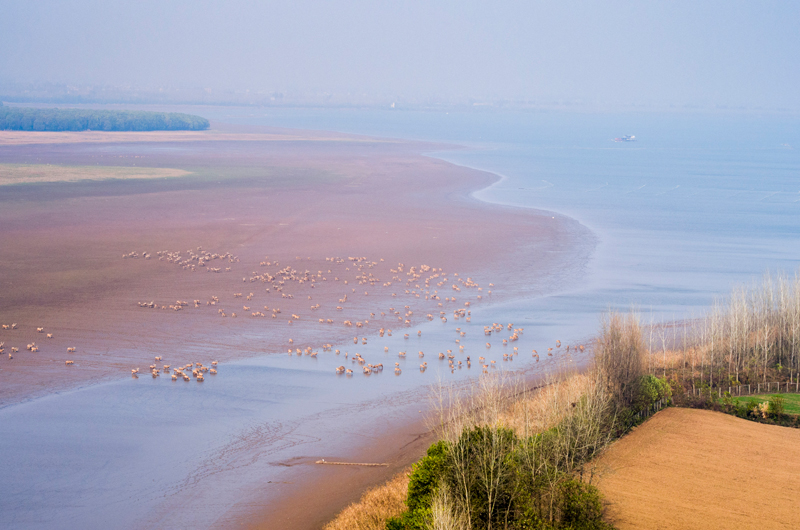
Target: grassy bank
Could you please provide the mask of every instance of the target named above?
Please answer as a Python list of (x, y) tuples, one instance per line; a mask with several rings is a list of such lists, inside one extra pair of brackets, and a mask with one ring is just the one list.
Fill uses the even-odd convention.
[(753, 400), (761, 404), (765, 403), (769, 404), (770, 402), (775, 403), (776, 399), (784, 399), (783, 410), (786, 414), (796, 415), (800, 415), (800, 394), (764, 394), (745, 397), (732, 398), (732, 401), (739, 405), (746, 404)]
[[(389, 517), (385, 523), (386, 530), (459, 529), (600, 529), (613, 528), (603, 520), (604, 509), (601, 496), (593, 482), (596, 478), (589, 463), (640, 420), (637, 413), (669, 397), (669, 386), (646, 373), (646, 353), (640, 328), (634, 319), (620, 315), (610, 315), (604, 322), (593, 368), (583, 373), (563, 372), (540, 388), (529, 389), (519, 380), (502, 374), (482, 377), (470, 387), (441, 387), (436, 395), (437, 411), (431, 425), (440, 438), (414, 466), (408, 478), (407, 492), (402, 513)], [(369, 502), (360, 507), (351, 507), (332, 523), (331, 527), (376, 528), (356, 521), (359, 517), (372, 518), (367, 513)]]
[(761, 285), (736, 289), (728, 299), (716, 302), (707, 315), (688, 323), (642, 326), (636, 314), (606, 314), (597, 339), (592, 366), (583, 373), (564, 374), (533, 392), (504, 376), (484, 377), (471, 388), (458, 391), (452, 388), (440, 389), (435, 427), (441, 440), (429, 448), (427, 455), (414, 466), (408, 478), (404, 512), (386, 519), (386, 530), (537, 529), (591, 529), (612, 528), (604, 518), (602, 499), (594, 483), (594, 467), (587, 465), (656, 407), (668, 403), (718, 410), (763, 423), (800, 427), (800, 394), (761, 395), (735, 398), (722, 388), (749, 383), (796, 382), (800, 360), (800, 280), (780, 276), (775, 279), (767, 277)]
[(383, 530), (388, 519), (401, 515), (406, 509), (405, 501), (407, 496), (410, 471), (406, 471), (392, 478), (389, 482), (371, 489), (364, 493), (359, 501), (348, 506), (332, 521), (326, 525), (323, 530)]

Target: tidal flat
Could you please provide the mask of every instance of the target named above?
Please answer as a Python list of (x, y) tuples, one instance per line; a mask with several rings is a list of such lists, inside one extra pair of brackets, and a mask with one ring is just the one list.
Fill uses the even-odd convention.
[[(0, 321), (10, 326), (0, 331), (0, 341), (19, 350), (0, 367), (4, 449), (26, 442), (1, 470), (16, 493), (2, 500), (3, 524), (9, 527), (53, 528), (68, 522), (86, 527), (209, 527), (242, 520), (258, 526), (277, 517), (298, 527), (318, 524), (361, 492), (416, 459), (425, 447), (427, 429), (421, 417), (429, 404), (430, 387), (447, 380), (457, 382), (506, 365), (545, 373), (559, 363), (545, 354), (538, 364), (530, 353), (545, 340), (521, 324), (509, 327), (516, 312), (502, 306), (520, 299), (520, 293), (547, 292), (550, 281), (583, 267), (595, 243), (590, 231), (568, 217), (482, 203), (468, 194), (497, 180), (497, 176), (421, 155), (444, 144), (330, 135), (330, 142), (318, 133), (262, 131), (270, 137), (237, 141), (230, 127), (224, 139), (82, 142), (7, 143), (0, 148), (0, 163), (68, 168), (96, 166), (90, 177), (73, 182), (9, 184), (0, 189), (3, 258)], [(174, 168), (188, 174), (166, 178), (154, 169), (153, 178), (97, 178), (108, 167), (133, 167), (138, 177), (149, 168)], [(311, 484), (328, 499), (312, 511), (286, 500)], [(172, 379), (176, 368), (215, 362), (216, 375)], [(388, 463), (374, 468), (313, 465), (320, 458)], [(354, 373), (337, 375), (337, 366)], [(97, 504), (116, 507), (98, 512)]]

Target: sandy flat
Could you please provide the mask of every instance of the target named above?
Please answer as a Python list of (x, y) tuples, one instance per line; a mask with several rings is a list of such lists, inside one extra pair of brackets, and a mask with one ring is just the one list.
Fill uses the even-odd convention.
[(217, 130), (197, 131), (121, 131), (117, 132), (95, 131), (22, 131), (0, 130), (0, 146), (44, 144), (107, 143), (156, 142), (240, 141), (259, 142), (317, 141), (322, 142), (335, 141), (380, 143), (393, 142), (389, 140), (361, 137), (347, 137), (333, 133), (315, 133), (311, 134), (289, 133), (234, 133)]
[(0, 164), (0, 185), (37, 183), (74, 182), (85, 180), (132, 179), (171, 178), (187, 175), (191, 173), (182, 169), (162, 168), (150, 168), (99, 166), (75, 166), (36, 164), (25, 165), (15, 164)]
[(710, 411), (674, 408), (662, 411), (632, 433), (615, 443), (597, 464), (605, 472), (598, 485), (606, 498), (610, 519), (618, 528), (679, 529), (782, 529), (797, 528), (800, 508), (800, 430), (761, 424)]

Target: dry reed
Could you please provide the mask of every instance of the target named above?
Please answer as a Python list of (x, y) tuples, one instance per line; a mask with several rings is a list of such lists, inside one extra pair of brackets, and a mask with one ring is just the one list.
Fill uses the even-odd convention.
[(387, 519), (398, 516), (407, 509), (405, 502), (407, 497), (410, 469), (400, 473), (384, 484), (373, 488), (365, 492), (359, 501), (351, 504), (339, 513), (335, 519), (324, 526), (324, 530), (384, 530)]
[(597, 342), (597, 348), (595, 359), (598, 374), (604, 380), (606, 387), (614, 396), (619, 404), (630, 405), (633, 401), (636, 390), (635, 383), (646, 371), (646, 356), (647, 352), (642, 335), (638, 315), (634, 313), (623, 315), (615, 312), (611, 312), (603, 316), (600, 335)]

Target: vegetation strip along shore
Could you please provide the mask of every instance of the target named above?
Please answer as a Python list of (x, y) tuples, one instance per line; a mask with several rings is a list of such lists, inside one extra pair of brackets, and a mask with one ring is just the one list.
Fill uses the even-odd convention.
[[(786, 380), (775, 383), (775, 388), (796, 386), (800, 315), (800, 276), (791, 283), (781, 275), (776, 283), (767, 276), (762, 287), (736, 290), (725, 313), (717, 303), (709, 316), (693, 325), (694, 334), (684, 333), (682, 351), (667, 351), (665, 339), (662, 352), (647, 346), (637, 314), (604, 316), (592, 366), (586, 373), (566, 375), (527, 398), (496, 375), (484, 378), (466, 394), (446, 395), (440, 389), (437, 425), (440, 441), (431, 446), (409, 475), (405, 509), (398, 513), (385, 513), (385, 522), (356, 523), (358, 510), (367, 510), (362, 501), (345, 510), (353, 528), (400, 530), (504, 528), (509, 529), (612, 528), (594, 481), (604, 473), (595, 461), (615, 439), (622, 437), (656, 410), (675, 401), (679, 405), (717, 410), (762, 423), (800, 427), (800, 399), (796, 393), (736, 398), (717, 385), (737, 382), (731, 375), (757, 381), (756, 386), (772, 387), (765, 378), (784, 375)], [(333, 530), (341, 526), (342, 514), (325, 528)]]
[(209, 128), (208, 120), (199, 116), (180, 113), (169, 113), (145, 111), (102, 110), (80, 109), (62, 109), (9, 107), (0, 105), (0, 130), (39, 131), (84, 131), (88, 130), (109, 131), (153, 131), (204, 130)]

